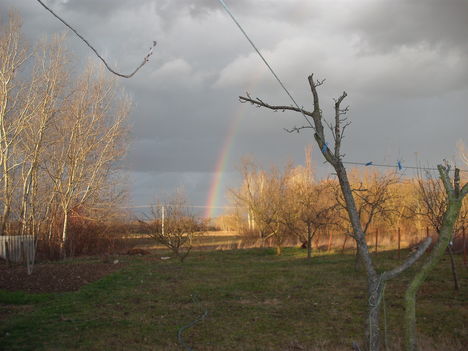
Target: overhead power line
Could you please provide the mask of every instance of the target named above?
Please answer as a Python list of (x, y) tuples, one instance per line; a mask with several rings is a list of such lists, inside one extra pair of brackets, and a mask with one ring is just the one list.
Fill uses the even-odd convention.
[(237, 26), (254, 49), (260, 57), (269, 70), (286, 93), (289, 97), (298, 110), (300, 110), (303, 116), (312, 129), (314, 129), (314, 127), (308, 118), (303, 111), (303, 108), (300, 107), (289, 91), (275, 72), (271, 66), (265, 58), (261, 53), (255, 44), (234, 16), (229, 8), (223, 0), (218, 0), (219, 2), (224, 8), (233, 21)]
[(138, 71), (149, 61), (149, 57), (153, 54), (153, 48), (158, 44), (154, 41), (149, 51), (142, 61), (139, 66), (137, 66), (135, 70), (129, 74), (123, 74), (118, 72), (111, 68), (109, 64), (106, 61), (90, 43), (76, 30), (50, 8), (46, 5), (40, 0), (35, 0), (43, 7), (67, 27), (81, 39), (95, 54), (103, 63), (108, 70), (112, 73), (120, 77), (127, 78), (131, 78)]

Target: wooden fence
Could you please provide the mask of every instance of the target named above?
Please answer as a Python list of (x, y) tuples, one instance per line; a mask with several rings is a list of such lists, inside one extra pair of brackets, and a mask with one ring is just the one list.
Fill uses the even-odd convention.
[(15, 236), (0, 236), (0, 257), (6, 260), (8, 264), (25, 262), (27, 266), (28, 274), (31, 274), (35, 259), (36, 254), (37, 242), (36, 238), (31, 235), (19, 235)]

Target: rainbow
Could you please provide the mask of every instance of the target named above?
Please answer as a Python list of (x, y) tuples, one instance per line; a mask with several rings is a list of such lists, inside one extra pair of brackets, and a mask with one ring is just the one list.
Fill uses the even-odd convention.
[(212, 218), (216, 207), (219, 203), (221, 195), (221, 187), (224, 170), (227, 164), (230, 152), (234, 143), (234, 138), (240, 121), (243, 115), (241, 107), (236, 112), (234, 117), (231, 122), (226, 136), (218, 157), (209, 190), (204, 218)]
[[(235, 112), (225, 137), (223, 145), (219, 153), (210, 185), (208, 193), (208, 197), (206, 203), (204, 217), (207, 218), (211, 218), (214, 216), (214, 212), (220, 202), (222, 179), (224, 171), (228, 162), (229, 157), (235, 138), (239, 124), (244, 114), (245, 105), (241, 104)], [(254, 88), (260, 77), (260, 73), (258, 70), (257, 73), (253, 75), (251, 81), (249, 82), (247, 91), (248, 91)]]

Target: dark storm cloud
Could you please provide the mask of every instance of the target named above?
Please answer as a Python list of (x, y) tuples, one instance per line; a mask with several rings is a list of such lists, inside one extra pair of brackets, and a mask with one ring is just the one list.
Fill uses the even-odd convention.
[(92, 0), (50, 0), (44, 2), (57, 9), (64, 10), (71, 13), (75, 12), (80, 13), (85, 13), (88, 15), (108, 16), (113, 14), (114, 12), (124, 10), (130, 10), (140, 6), (143, 3), (150, 2), (146, 0), (133, 0), (129, 1), (123, 0), (98, 0), (100, 1)]
[(358, 13), (350, 19), (350, 30), (358, 30), (371, 49), (382, 51), (392, 50), (401, 46), (430, 45), (441, 48), (441, 50), (459, 50), (468, 53), (468, 42), (466, 38), (468, 31), (468, 1), (464, 0), (409, 0), (378, 0), (376, 1), (366, 1)]
[[(304, 145), (314, 141), (308, 132), (293, 136), (282, 129), (302, 124), (301, 116), (291, 113), (272, 113), (240, 104), (236, 98), (247, 90), (268, 102), (290, 104), (288, 98), (216, 0), (44, 0), (91, 41), (114, 68), (127, 72), (139, 64), (154, 39), (159, 43), (149, 63), (130, 80), (119, 80), (133, 99), (134, 105), (130, 118), (133, 140), (126, 163), (131, 175), (134, 199), (139, 204), (158, 193), (166, 193), (183, 184), (193, 201), (199, 204), (204, 202), (220, 152), (230, 134), (234, 135), (225, 169), (232, 173), (243, 155), (250, 154), (267, 167), (273, 163), (283, 164), (289, 159), (302, 163)], [(333, 99), (346, 89), (352, 123), (345, 139), (346, 158), (356, 161), (394, 161), (397, 157), (413, 164), (416, 151), (420, 159), (434, 164), (443, 158), (452, 159), (457, 140), (466, 138), (465, 100), (468, 95), (467, 24), (468, 2), (464, 0), (315, 0), (225, 0), (299, 103), (311, 109), (311, 99), (306, 77), (312, 72), (328, 81), (320, 90), (323, 111), (332, 116)], [(1, 0), (0, 15), (4, 18), (10, 7), (16, 7), (23, 17), (25, 35), (33, 43), (40, 37), (68, 30), (33, 0)], [(102, 65), (81, 41), (70, 33), (66, 42), (74, 56), (74, 70), (78, 71), (90, 59), (97, 64)], [(319, 174), (326, 175), (329, 171), (315, 150)]]

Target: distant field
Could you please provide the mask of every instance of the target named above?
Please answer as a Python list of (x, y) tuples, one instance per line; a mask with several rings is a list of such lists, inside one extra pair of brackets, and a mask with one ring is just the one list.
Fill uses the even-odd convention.
[[(194, 249), (217, 249), (225, 250), (241, 248), (249, 248), (268, 247), (270, 245), (259, 238), (245, 238), (235, 231), (211, 231), (199, 236), (193, 243)], [(344, 247), (347, 251), (355, 249), (355, 241), (341, 233), (327, 233), (316, 235), (313, 241), (313, 250), (324, 252), (342, 252)], [(129, 246), (144, 248), (150, 250), (157, 250), (165, 248), (158, 244), (146, 234), (131, 234), (126, 237)], [(398, 247), (397, 234), (397, 230), (390, 230), (390, 232), (378, 235), (377, 246), (377, 251), (393, 250)], [(412, 235), (402, 231), (400, 245), (402, 249), (406, 248), (413, 242), (417, 242), (424, 239), (426, 236), (425, 232), (418, 233), (418, 235)], [(301, 241), (294, 236), (285, 242), (285, 246), (295, 247), (301, 245)], [(368, 244), (371, 251), (375, 251), (375, 232), (370, 232), (368, 238)]]
[[(231, 231), (211, 231), (198, 236), (193, 245), (195, 249), (226, 249), (238, 246), (241, 240), (241, 236), (237, 232)], [(156, 243), (154, 239), (150, 238), (147, 234), (131, 234), (126, 237), (130, 246), (133, 246), (153, 250), (163, 249), (164, 247)]]
[[(349, 350), (351, 342), (362, 338), (366, 302), (363, 271), (355, 271), (355, 255), (323, 254), (307, 261), (304, 250), (294, 248), (286, 249), (283, 256), (274, 256), (274, 249), (258, 249), (223, 251), (194, 251), (182, 265), (176, 260), (160, 261), (164, 251), (154, 251), (153, 255), (140, 257), (118, 256), (119, 261), (127, 264), (120, 271), (83, 287), (77, 292), (47, 294), (26, 294), (0, 291), (0, 350), (184, 350), (178, 340), (178, 330), (207, 311), (207, 318), (182, 333), (183, 341), (196, 350)], [(458, 256), (462, 290), (458, 292), (453, 291), (448, 260), (444, 260), (423, 287), (418, 298), (418, 326), (426, 344), (424, 350), (462, 350), (461, 344), (468, 344), (468, 278)], [(385, 299), (390, 350), (399, 350), (403, 309), (402, 298), (408, 274), (387, 285)], [(390, 267), (397, 263), (395, 251), (374, 254), (381, 267)], [(71, 265), (77, 264), (72, 260), (56, 264)], [(98, 262), (91, 258), (75, 262)], [(434, 341), (438, 346), (427, 346)]]

